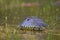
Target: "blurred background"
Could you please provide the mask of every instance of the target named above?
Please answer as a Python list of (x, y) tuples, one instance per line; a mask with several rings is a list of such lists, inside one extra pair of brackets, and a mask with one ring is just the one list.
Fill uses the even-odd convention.
[[(37, 16), (38, 18), (40, 18), (44, 20), (44, 22), (48, 24), (48, 28), (49, 30), (53, 30), (53, 31), (48, 31), (47, 34), (45, 35), (44, 40), (60, 40), (60, 5), (59, 5), (60, 4), (60, 0), (0, 0), (0, 40), (40, 40), (41, 39), (35, 38), (36, 35), (34, 35), (33, 36), (29, 34), (21, 34), (22, 31), (16, 29), (19, 23), (21, 23), (24, 20), (24, 18), (29, 16)], [(29, 37), (32, 37), (32, 38), (26, 38), (28, 35), (30, 35)], [(26, 36), (26, 37), (25, 36)], [(42, 40), (42, 39), (41, 40)]]

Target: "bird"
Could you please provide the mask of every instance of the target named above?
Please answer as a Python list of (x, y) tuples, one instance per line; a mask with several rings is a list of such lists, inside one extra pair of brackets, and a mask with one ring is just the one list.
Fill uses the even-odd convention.
[(44, 27), (48, 25), (42, 21), (44, 20), (37, 18), (39, 17), (33, 16), (29, 16), (31, 17), (26, 17), (23, 22), (19, 24), (20, 29), (23, 28), (27, 28), (27, 29), (31, 28), (33, 30), (42, 30), (46, 28)]

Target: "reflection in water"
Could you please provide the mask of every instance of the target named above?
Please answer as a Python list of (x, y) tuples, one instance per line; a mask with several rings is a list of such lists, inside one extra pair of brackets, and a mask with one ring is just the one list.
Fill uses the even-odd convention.
[(38, 32), (28, 31), (23, 31), (25, 32), (21, 32), (20, 34), (22, 38), (22, 39), (27, 40), (44, 40), (44, 38), (45, 38), (47, 33), (42, 32)]

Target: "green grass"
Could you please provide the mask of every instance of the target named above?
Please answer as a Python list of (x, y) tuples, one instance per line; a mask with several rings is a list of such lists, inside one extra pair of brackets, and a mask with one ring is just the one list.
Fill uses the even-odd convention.
[[(0, 40), (38, 40), (41, 39), (42, 40), (41, 38), (39, 38), (40, 36), (43, 35), (44, 40), (60, 40), (60, 31), (59, 30), (60, 30), (60, 7), (57, 6), (54, 6), (51, 3), (55, 2), (55, 0), (42, 0), (42, 1), (41, 0), (29, 0), (29, 1), (28, 0), (0, 0)], [(21, 22), (22, 22), (24, 18), (28, 16), (37, 16), (39, 18), (43, 19), (45, 23), (47, 23), (49, 26), (48, 26), (48, 30), (52, 30), (52, 31), (49, 31), (45, 33), (45, 32), (31, 32), (31, 31), (26, 31), (26, 32), (20, 30), (17, 30), (17, 25)], [(32, 3), (32, 2), (37, 2), (41, 4), (44, 4), (39, 6), (24, 7), (20, 6), (22, 3), (24, 3), (24, 2), (29, 2)], [(40, 35), (39, 37), (38, 35)], [(7, 18), (6, 18), (7, 17)], [(41, 35), (40, 35), (41, 34)]]

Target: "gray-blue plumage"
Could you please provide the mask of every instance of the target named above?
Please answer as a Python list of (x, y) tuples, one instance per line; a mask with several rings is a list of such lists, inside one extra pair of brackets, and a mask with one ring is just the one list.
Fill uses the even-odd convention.
[(38, 28), (46, 26), (46, 24), (40, 19), (35, 16), (30, 16), (32, 17), (27, 17), (20, 25), (19, 23), (19, 27), (34, 27)]

